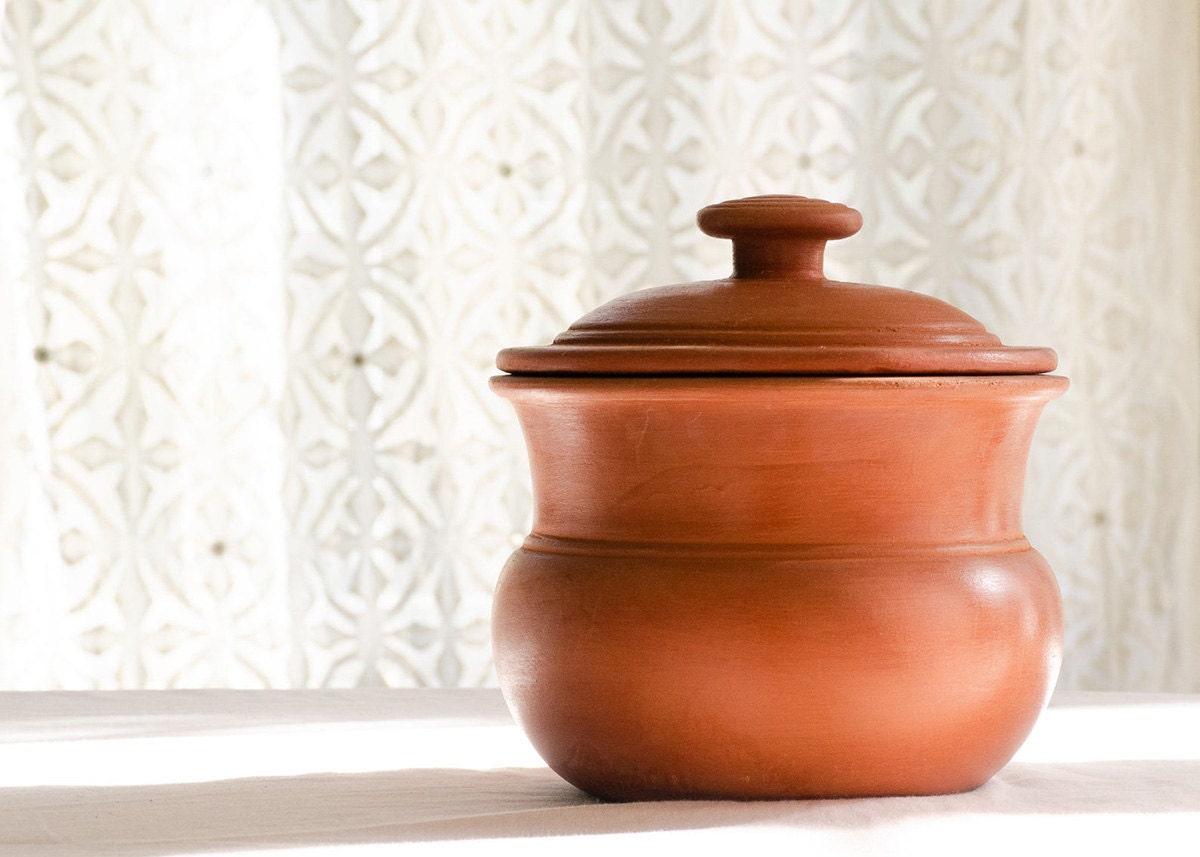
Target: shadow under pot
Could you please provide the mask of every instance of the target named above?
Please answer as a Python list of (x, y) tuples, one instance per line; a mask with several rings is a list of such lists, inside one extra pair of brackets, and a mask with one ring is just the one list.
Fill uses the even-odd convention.
[(548, 346), (502, 350), (492, 387), (516, 408), (528, 447), (535, 500), (534, 529), (503, 569), (494, 598), (493, 639), (497, 672), (508, 706), (548, 765), (575, 786), (605, 799), (774, 798), (935, 794), (975, 789), (1003, 766), (1026, 738), (1053, 688), (1061, 657), (1061, 599), (1052, 571), (1022, 534), (1021, 503), (1028, 448), (1043, 406), (1067, 388), (1051, 349), (1005, 347), (974, 319), (940, 300), (908, 291), (825, 280), (820, 262), (826, 240), (850, 236), (862, 225), (858, 211), (816, 199), (771, 196), (724, 202), (699, 212), (701, 230), (734, 241), (734, 275), (727, 279), (643, 290), (612, 301), (584, 316)]

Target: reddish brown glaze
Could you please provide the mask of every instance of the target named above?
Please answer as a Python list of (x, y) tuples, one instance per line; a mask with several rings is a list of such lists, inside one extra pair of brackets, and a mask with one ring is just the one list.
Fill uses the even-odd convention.
[[(1021, 498), (1027, 452), (1041, 408), (1066, 388), (1065, 378), (1036, 374), (887, 377), (758, 376), (728, 370), (716, 377), (510, 375), (493, 378), (493, 388), (514, 404), (527, 440), (536, 498), (533, 532), (504, 568), (495, 596), (493, 628), (497, 673), (512, 711), (548, 764), (568, 781), (598, 796), (621, 800), (683, 797), (771, 798), (940, 793), (975, 788), (1003, 766), (1027, 735), (1055, 683), (1061, 650), (1061, 607), (1054, 575), (1021, 533)], [(713, 234), (806, 230), (803, 240), (858, 229), (857, 212), (823, 203), (810, 218), (771, 197), (772, 215), (753, 220), (754, 205), (737, 203), (701, 213), (701, 223)], [(944, 315), (962, 331), (977, 323), (950, 307)], [(770, 269), (770, 262), (742, 258), (739, 271)], [(814, 275), (811, 260), (788, 270), (802, 279)], [(643, 357), (670, 345), (641, 342)], [(947, 352), (959, 346), (925, 340), (926, 347)]]

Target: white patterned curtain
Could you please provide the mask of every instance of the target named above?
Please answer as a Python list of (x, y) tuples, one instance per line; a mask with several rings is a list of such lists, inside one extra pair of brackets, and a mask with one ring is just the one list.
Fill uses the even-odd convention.
[(864, 232), (830, 250), (832, 274), (931, 292), (969, 310), (1009, 343), (1055, 346), (1073, 390), (1047, 410), (1031, 460), (1026, 511), (1028, 533), (1059, 574), (1067, 611), (1066, 687), (1200, 690), (1200, 455), (1198, 7), (1190, 2), (775, 0), (653, 2), (382, 0), (7, 0), (0, 51), (0, 688), (477, 684), (491, 681), (488, 630), (491, 584), (528, 522), (528, 479), (514, 418), (485, 387), (496, 349), (542, 342), (595, 303), (631, 288), (726, 274), (729, 248), (694, 229), (694, 210), (713, 201), (767, 191), (843, 200), (865, 212)]

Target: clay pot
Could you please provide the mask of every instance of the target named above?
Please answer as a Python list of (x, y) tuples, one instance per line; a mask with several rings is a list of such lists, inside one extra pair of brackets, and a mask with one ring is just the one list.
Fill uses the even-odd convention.
[(698, 217), (705, 233), (734, 239), (734, 276), (724, 280), (641, 290), (589, 312), (548, 346), (501, 351), (492, 388), (514, 404), (528, 443), (535, 499), (534, 530), (505, 566), (494, 597), (493, 636), (497, 675), (512, 712), (548, 765), (578, 788), (607, 799), (820, 797), (949, 793), (978, 787), (1013, 756), (1049, 697), (1061, 660), (1061, 601), (1053, 574), (1022, 534), (1021, 501), (1028, 448), (1041, 409), (1068, 387), (1049, 348), (1007, 348), (972, 318), (939, 300), (903, 290), (827, 281), (820, 265), (825, 241), (857, 232), (862, 217), (844, 206), (796, 197), (760, 197), (709, 206)]

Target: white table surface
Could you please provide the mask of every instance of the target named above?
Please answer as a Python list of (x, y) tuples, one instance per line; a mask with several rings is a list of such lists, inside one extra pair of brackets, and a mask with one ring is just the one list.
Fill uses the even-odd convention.
[(748, 854), (952, 854), (957, 855), (1200, 854), (1200, 696), (1059, 694), (1015, 760), (984, 787), (972, 793), (947, 797), (738, 803), (711, 801), (605, 804), (581, 794), (547, 770), (511, 720), (496, 690), (355, 690), (351, 691), (219, 691), (0, 693), (0, 855), (299, 854), (658, 854), (742, 852)]

